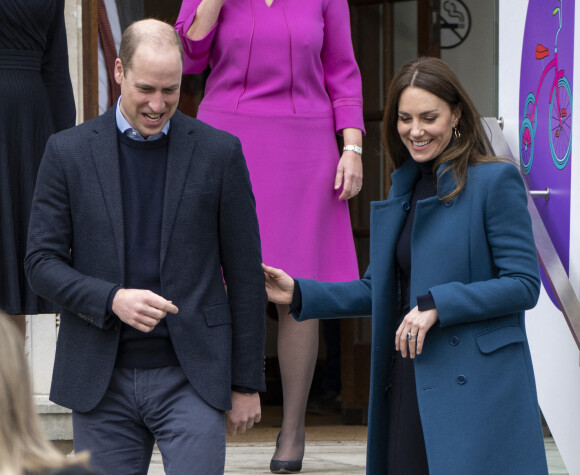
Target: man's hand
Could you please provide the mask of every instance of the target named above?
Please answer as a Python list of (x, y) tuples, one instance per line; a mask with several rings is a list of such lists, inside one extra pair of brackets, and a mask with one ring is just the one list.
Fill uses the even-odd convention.
[(148, 290), (132, 289), (119, 289), (115, 295), (112, 305), (113, 312), (124, 322), (138, 330), (146, 333), (152, 331), (159, 322), (165, 317), (168, 312), (174, 314), (178, 313), (178, 309), (173, 303), (154, 293)]
[(238, 433), (242, 433), (252, 428), (254, 424), (260, 422), (261, 418), (261, 410), (259, 393), (249, 394), (241, 393), (236, 391), (232, 391), (232, 409), (226, 412), (226, 429), (228, 435), (233, 436)]

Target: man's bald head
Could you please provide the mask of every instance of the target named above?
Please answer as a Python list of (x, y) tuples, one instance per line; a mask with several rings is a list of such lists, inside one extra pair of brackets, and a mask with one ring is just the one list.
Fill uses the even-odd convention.
[(119, 56), (125, 72), (131, 69), (133, 58), (138, 46), (147, 45), (152, 47), (165, 49), (174, 47), (178, 49), (183, 63), (183, 47), (179, 36), (174, 28), (167, 23), (154, 19), (145, 19), (133, 23), (127, 28), (123, 34), (119, 51)]

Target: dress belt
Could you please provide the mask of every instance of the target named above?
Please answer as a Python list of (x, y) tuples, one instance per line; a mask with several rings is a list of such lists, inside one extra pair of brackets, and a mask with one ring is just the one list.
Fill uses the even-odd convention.
[(42, 53), (35, 51), (13, 50), (8, 50), (0, 49), (0, 69), (28, 70), (41, 71)]

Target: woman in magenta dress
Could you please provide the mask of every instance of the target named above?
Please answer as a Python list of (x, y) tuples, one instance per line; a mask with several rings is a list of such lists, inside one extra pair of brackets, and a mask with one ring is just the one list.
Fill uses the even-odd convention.
[[(361, 81), (352, 46), (347, 0), (185, 0), (175, 26), (182, 39), (185, 52), (184, 73), (201, 73), (209, 63), (211, 70), (197, 118), (214, 126), (228, 131), (241, 139), (256, 198), (264, 261), (289, 270), (292, 275), (322, 280), (345, 281), (359, 277), (350, 223), (347, 200), (358, 193), (362, 184), (361, 146), (363, 132)], [(295, 323), (288, 313), (288, 306), (278, 306), (279, 322), (278, 347), (284, 398), (284, 419), (278, 445), (271, 466), (273, 473), (299, 472), (304, 451), (305, 427), (305, 410), (318, 350), (318, 322)], [(339, 154), (335, 133), (343, 135), (346, 150)]]

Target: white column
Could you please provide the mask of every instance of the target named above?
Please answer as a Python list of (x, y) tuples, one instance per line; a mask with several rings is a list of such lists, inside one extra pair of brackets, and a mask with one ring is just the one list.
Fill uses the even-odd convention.
[(77, 124), (81, 121), (83, 114), (83, 58), (82, 35), (82, 0), (65, 0), (65, 19), (67, 34), (69, 61), (69, 68), (75, 100), (77, 113)]

